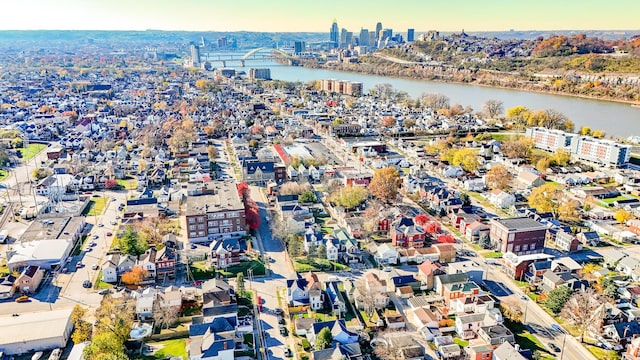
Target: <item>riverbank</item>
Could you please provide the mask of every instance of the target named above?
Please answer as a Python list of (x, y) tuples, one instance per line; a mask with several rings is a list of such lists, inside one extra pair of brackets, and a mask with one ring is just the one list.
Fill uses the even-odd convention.
[[(640, 107), (640, 100), (630, 99), (619, 97), (591, 95), (553, 89), (545, 89), (543, 84), (539, 82), (532, 84), (530, 81), (527, 87), (522, 83), (522, 79), (509, 78), (512, 74), (501, 76), (496, 76), (496, 72), (475, 73), (473, 74), (469, 72), (462, 74), (450, 74), (442, 72), (438, 73), (426, 73), (426, 76), (417, 76), (417, 71), (411, 71), (412, 75), (403, 74), (403, 70), (409, 70), (408, 66), (399, 66), (394, 63), (390, 63), (386, 66), (372, 66), (372, 64), (341, 64), (329, 66), (325, 65), (316, 66), (315, 64), (302, 64), (305, 68), (320, 69), (350, 73), (358, 73), (362, 74), (412, 80), (423, 80), (444, 83), (449, 83), (465, 85), (470, 85), (509, 90), (514, 90), (525, 91), (543, 94), (556, 95), (608, 102), (612, 102), (631, 105), (635, 107)], [(472, 76), (478, 74), (494, 77), (488, 80), (480, 80), (483, 76)], [(640, 97), (640, 91), (636, 95)]]

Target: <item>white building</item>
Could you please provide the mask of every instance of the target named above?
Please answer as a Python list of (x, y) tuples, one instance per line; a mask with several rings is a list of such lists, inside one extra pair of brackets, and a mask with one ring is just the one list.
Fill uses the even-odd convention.
[(7, 355), (19, 355), (34, 351), (46, 350), (65, 347), (71, 335), (73, 328), (71, 317), (72, 308), (40, 312), (24, 312), (17, 316), (6, 315), (0, 316), (0, 349)]

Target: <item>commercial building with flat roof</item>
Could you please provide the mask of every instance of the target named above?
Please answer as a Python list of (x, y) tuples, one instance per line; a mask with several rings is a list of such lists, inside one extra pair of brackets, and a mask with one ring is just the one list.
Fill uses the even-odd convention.
[(21, 313), (20, 316), (13, 316), (9, 314), (0, 316), (0, 351), (7, 355), (18, 355), (27, 353), (33, 351), (39, 351), (65, 347), (71, 335), (73, 328), (73, 324), (71, 320), (72, 307), (65, 309), (40, 312), (29, 312)]
[(490, 223), (491, 227), (490, 232), (491, 241), (498, 244), (500, 251), (504, 253), (511, 252), (517, 255), (541, 253), (544, 249), (544, 244), (547, 228), (535, 220), (525, 217), (517, 217), (519, 218), (492, 219)]

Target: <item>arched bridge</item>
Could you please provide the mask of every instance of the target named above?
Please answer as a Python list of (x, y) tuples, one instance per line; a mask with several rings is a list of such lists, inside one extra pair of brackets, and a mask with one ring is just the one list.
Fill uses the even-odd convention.
[[(260, 47), (249, 51), (242, 55), (236, 53), (232, 54), (211, 52), (203, 54), (208, 61), (217, 62), (221, 62), (223, 67), (226, 67), (228, 62), (239, 62), (242, 67), (244, 67), (246, 61), (255, 61), (278, 58), (287, 60), (290, 65), (296, 65), (299, 58), (279, 49), (266, 47)], [(270, 51), (270, 54), (259, 54), (257, 53)]]

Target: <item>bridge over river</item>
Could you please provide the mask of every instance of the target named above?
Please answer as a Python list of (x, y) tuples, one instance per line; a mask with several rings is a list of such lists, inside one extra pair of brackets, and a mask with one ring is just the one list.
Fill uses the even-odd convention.
[(276, 48), (262, 47), (250, 50), (243, 54), (239, 52), (202, 52), (201, 57), (205, 60), (211, 62), (218, 62), (222, 64), (222, 67), (226, 67), (228, 63), (239, 63), (241, 67), (244, 67), (247, 61), (254, 61), (283, 60), (289, 65), (297, 65), (300, 58), (284, 51)]

